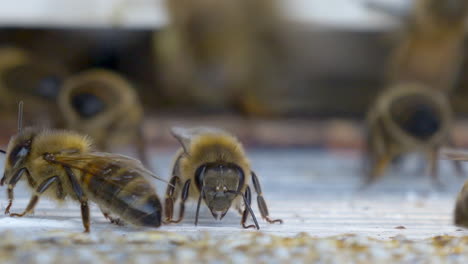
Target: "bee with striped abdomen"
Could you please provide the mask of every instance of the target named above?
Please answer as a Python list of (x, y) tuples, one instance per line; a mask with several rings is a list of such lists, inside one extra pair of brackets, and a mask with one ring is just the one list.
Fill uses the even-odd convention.
[[(250, 169), (250, 165), (243, 148), (241, 144), (235, 137), (220, 129), (203, 127), (189, 129), (181, 128), (173, 128), (172, 133), (178, 140), (182, 146), (176, 155), (169, 187), (166, 191), (165, 206), (165, 218), (167, 223), (178, 223), (184, 218), (185, 204), (186, 200), (190, 198), (198, 200), (195, 223), (197, 226), (199, 210), (202, 200), (207, 205), (215, 219), (222, 219), (233, 204), (242, 216), (241, 224), (245, 228), (259, 228), (257, 221), (250, 206), (251, 202), (251, 192), (249, 184), (251, 179), (257, 195), (257, 202), (262, 216), (268, 223), (282, 223), (281, 219), (270, 219), (267, 206), (256, 174)], [(175, 202), (179, 200), (180, 195), (180, 202), (179, 218), (174, 221), (173, 216)], [(255, 225), (246, 225), (247, 218), (250, 212)]]
[[(446, 95), (440, 91), (429, 89), (423, 86), (415, 84), (401, 84), (390, 88), (381, 93), (377, 99), (375, 104), (370, 110), (367, 117), (368, 135), (367, 141), (368, 183), (373, 182), (383, 174), (389, 163), (399, 156), (411, 152), (421, 152), (428, 156), (430, 173), (434, 180), (437, 180), (437, 160), (438, 150), (445, 145), (451, 144), (450, 131), (452, 123), (452, 111)], [(457, 170), (461, 170), (460, 164), (456, 162)]]
[[(33, 211), (41, 195), (46, 196), (60, 202), (68, 198), (81, 203), (81, 213), (85, 232), (89, 232), (90, 219), (88, 201), (96, 203), (101, 209), (106, 217), (110, 218), (111, 222), (120, 222), (120, 220), (114, 219), (108, 214), (116, 215), (124, 221), (133, 225), (156, 227), (160, 226), (162, 209), (158, 196), (147, 178), (156, 176), (146, 169), (139, 161), (125, 156), (93, 151), (89, 138), (73, 132), (53, 130), (43, 130), (32, 128), (21, 129), (20, 124), (18, 134), (11, 138), (6, 152), (5, 171), (0, 183), (8, 186), (8, 195), (9, 203), (4, 212), (12, 216), (21, 217)], [(14, 197), (13, 191), (18, 181), (25, 176), (27, 180), (27, 184), (34, 192), (26, 209), (21, 213), (9, 213)]]
[(99, 69), (89, 70), (67, 79), (61, 92), (59, 98), (59, 108), (63, 114), (63, 118), (65, 123), (65, 128), (74, 130), (91, 136), (99, 150), (108, 151), (111, 147), (121, 145), (127, 143), (136, 143), (138, 158), (143, 161), (143, 164), (148, 165), (142, 128), (143, 116), (143, 109), (141, 104), (135, 91), (129, 82), (116, 73), (110, 71)]
[[(454, 210), (454, 217), (453, 221), (455, 225), (463, 227), (468, 229), (468, 181), (466, 181), (458, 194)], [(448, 159), (456, 161), (468, 161), (468, 152), (464, 151), (461, 151), (453, 149), (446, 149), (440, 153), (443, 159)]]

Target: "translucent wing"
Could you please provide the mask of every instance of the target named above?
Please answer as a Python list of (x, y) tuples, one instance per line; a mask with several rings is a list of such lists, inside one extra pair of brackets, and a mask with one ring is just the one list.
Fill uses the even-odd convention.
[(179, 141), (183, 148), (186, 153), (188, 153), (188, 150), (191, 143), (191, 140), (195, 137), (204, 134), (228, 134), (227, 132), (221, 129), (212, 127), (196, 127), (190, 128), (176, 127), (172, 127), (171, 130), (172, 135)]
[(140, 174), (144, 177), (151, 177), (166, 183), (169, 183), (144, 167), (140, 161), (123, 155), (100, 152), (90, 152), (92, 153), (72, 154), (54, 154), (52, 162), (60, 164), (89, 173), (93, 175), (98, 175), (111, 172), (108, 171), (114, 168), (126, 168), (127, 170), (136, 172)]

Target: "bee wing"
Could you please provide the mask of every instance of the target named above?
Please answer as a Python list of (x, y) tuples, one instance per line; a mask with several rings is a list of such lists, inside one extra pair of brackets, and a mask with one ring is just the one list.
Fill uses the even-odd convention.
[(199, 135), (206, 134), (227, 134), (227, 132), (223, 130), (218, 128), (201, 126), (199, 127), (188, 128), (178, 127), (172, 127), (171, 129), (171, 133), (179, 142), (182, 146), (185, 152), (188, 153), (188, 150), (191, 143), (191, 140), (195, 137)]
[(442, 148), (439, 153), (439, 157), (442, 159), (451, 160), (468, 161), (468, 152), (466, 151), (459, 150), (448, 148)]
[(151, 177), (161, 181), (169, 184), (169, 182), (163, 179), (156, 175), (152, 172), (145, 168), (140, 161), (127, 156), (115, 154), (100, 152), (95, 152), (91, 153), (85, 153), (73, 155), (58, 154), (54, 155), (54, 162), (89, 173), (93, 175), (98, 175), (102, 173), (111, 165), (115, 165), (122, 168), (128, 168), (129, 170), (133, 170), (139, 173), (145, 177)]

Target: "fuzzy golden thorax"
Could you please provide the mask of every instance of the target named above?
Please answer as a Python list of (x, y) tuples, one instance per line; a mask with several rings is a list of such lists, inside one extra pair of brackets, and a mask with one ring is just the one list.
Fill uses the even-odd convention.
[(5, 171), (2, 183), (9, 182), (12, 177), (21, 169), (26, 168), (29, 172), (32, 178), (36, 178), (41, 179), (42, 175), (38, 169), (49, 165), (42, 157), (47, 153), (70, 153), (68, 154), (88, 152), (91, 148), (91, 141), (86, 137), (73, 132), (65, 131), (51, 131), (32, 128), (25, 128), (19, 133), (11, 138), (6, 152)]
[(194, 136), (186, 147), (186, 151), (182, 156), (180, 162), (180, 166), (182, 178), (192, 180), (191, 197), (197, 198), (203, 188), (204, 198), (205, 202), (215, 217), (219, 216), (223, 217), (231, 206), (232, 202), (238, 197), (238, 193), (244, 192), (251, 175), (249, 162), (241, 143), (234, 137), (226, 133), (204, 133)]

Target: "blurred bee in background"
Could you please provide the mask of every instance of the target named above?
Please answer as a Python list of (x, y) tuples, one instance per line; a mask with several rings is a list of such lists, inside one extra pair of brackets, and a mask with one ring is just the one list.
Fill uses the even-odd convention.
[[(458, 194), (454, 210), (454, 224), (461, 227), (468, 228), (468, 181), (466, 181)], [(465, 151), (461, 151), (454, 149), (444, 149), (441, 153), (441, 158), (446, 159), (457, 161), (468, 161), (468, 153)]]
[[(124, 156), (106, 153), (95, 152), (88, 137), (72, 132), (56, 130), (43, 130), (32, 128), (21, 129), (21, 118), (19, 118), (19, 132), (11, 138), (6, 152), (5, 171), (0, 183), (8, 186), (8, 195), (9, 203), (4, 212), (13, 217), (21, 217), (33, 211), (41, 195), (44, 195), (57, 201), (62, 202), (69, 198), (81, 204), (81, 212), (85, 233), (90, 231), (90, 217), (88, 200), (96, 203), (101, 209), (105, 217), (116, 223), (120, 223), (120, 219), (115, 219), (110, 214), (116, 215), (128, 223), (141, 226), (159, 227), (161, 223), (162, 208), (154, 188), (146, 178), (151, 177), (158, 178), (149, 171), (137, 160)], [(14, 197), (14, 189), (17, 182), (26, 175), (27, 185), (32, 189), (33, 194), (25, 210), (21, 213), (9, 213)]]
[(28, 106), (29, 110), (26, 114), (28, 121), (37, 124), (53, 126), (60, 126), (61, 120), (57, 110), (56, 100), (64, 80), (68, 74), (67, 70), (63, 66), (55, 64), (42, 58), (35, 57), (22, 49), (11, 47), (2, 47), (0, 50), (0, 106), (3, 112), (10, 116), (15, 116), (16, 106), (20, 100), (24, 101)]
[[(468, 182), (465, 182), (457, 197), (454, 213), (454, 223), (455, 225), (463, 227), (468, 228)], [(466, 157), (465, 160), (467, 160)]]
[[(214, 218), (220, 220), (225, 216), (232, 204), (242, 216), (241, 225), (245, 228), (260, 228), (251, 207), (251, 192), (249, 184), (251, 179), (257, 195), (257, 203), (262, 216), (268, 223), (282, 223), (281, 219), (271, 219), (268, 210), (257, 176), (250, 168), (249, 162), (241, 144), (235, 137), (220, 129), (204, 127), (188, 128), (173, 128), (172, 133), (183, 146), (176, 155), (169, 186), (166, 191), (165, 206), (165, 223), (178, 223), (184, 218), (185, 203), (188, 198), (198, 199), (195, 221), (197, 226), (200, 206), (203, 200), (210, 210)], [(180, 202), (179, 216), (177, 220), (173, 219), (175, 201), (179, 200), (180, 194)], [(249, 214), (253, 217), (254, 225), (245, 225)]]
[[(367, 144), (367, 183), (371, 183), (381, 177), (390, 162), (401, 155), (410, 152), (423, 152), (429, 161), (429, 170), (433, 180), (440, 184), (437, 177), (437, 157), (439, 149), (445, 145), (451, 145), (450, 131), (452, 123), (452, 110), (445, 94), (437, 90), (432, 90), (418, 84), (407, 84), (388, 88), (380, 94), (375, 103), (368, 113), (367, 120), (368, 131)], [(461, 169), (459, 162), (455, 162), (456, 168), (460, 173)]]
[(391, 58), (389, 72), (389, 78), (391, 84), (403, 82), (413, 82), (417, 81), (424, 85), (434, 89), (439, 89), (446, 92), (452, 91), (455, 87), (460, 72), (464, 57), (464, 42), (466, 29), (465, 25), (468, 15), (468, 0), (416, 0), (414, 4), (413, 11), (407, 19), (407, 27)]
[[(199, 0), (188, 1), (180, 0), (168, 0), (167, 4), (171, 22), (167, 30), (155, 34), (155, 52), (161, 71), (164, 90), (167, 97), (174, 101), (182, 101), (184, 105), (191, 104), (201, 105), (207, 109), (218, 109), (239, 105), (247, 111), (262, 111), (259, 100), (267, 100), (264, 106), (268, 108), (275, 104), (268, 104), (268, 96), (274, 96), (280, 104), (284, 99), (284, 94), (278, 94), (278, 88), (285, 89), (281, 81), (286, 74), (278, 67), (284, 64), (286, 59), (280, 56), (284, 51), (282, 45), (282, 26), (275, 0), (245, 0), (233, 1)], [(257, 90), (261, 95), (257, 96)]]
[(93, 69), (81, 73), (67, 79), (59, 96), (58, 104), (64, 120), (66, 129), (71, 129), (90, 136), (96, 143), (97, 148), (101, 150), (107, 151), (115, 146), (121, 146), (127, 143), (135, 143), (137, 150), (139, 159), (142, 160), (143, 164), (148, 165), (148, 161), (146, 153), (145, 142), (142, 129), (143, 121), (143, 108), (135, 91), (129, 82), (119, 75), (111, 71), (100, 69)]

